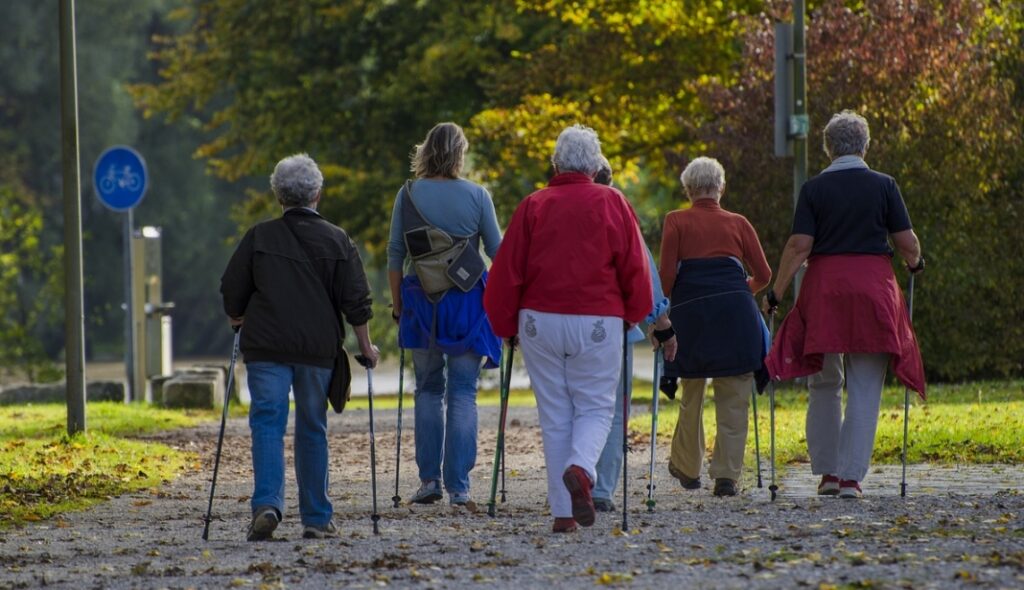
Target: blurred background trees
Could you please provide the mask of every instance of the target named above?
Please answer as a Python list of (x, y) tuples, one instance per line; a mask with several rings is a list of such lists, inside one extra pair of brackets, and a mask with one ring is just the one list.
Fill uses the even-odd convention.
[[(685, 203), (676, 178), (689, 159), (705, 153), (721, 159), (727, 171), (726, 206), (750, 217), (774, 266), (788, 232), (792, 206), (792, 160), (772, 157), (772, 20), (787, 17), (789, 2), (599, 0), (435, 1), (389, 0), (98, 0), (78, 6), (83, 173), (107, 144), (132, 143), (146, 156), (154, 182), (136, 213), (137, 223), (164, 227), (165, 298), (175, 302), (175, 350), (180, 355), (222, 354), (228, 346), (217, 294), (219, 273), (241, 229), (278, 211), (265, 181), (275, 161), (292, 152), (307, 151), (323, 166), (326, 180), (322, 213), (357, 237), (371, 266), (381, 268), (393, 197), (408, 172), (408, 153), (436, 121), (452, 120), (464, 125), (472, 143), (469, 176), (491, 188), (503, 223), (521, 198), (546, 182), (554, 139), (561, 127), (578, 121), (596, 128), (616, 172), (616, 182), (634, 202), (649, 242), (656, 246), (664, 213)], [(898, 179), (931, 266), (918, 283), (915, 319), (931, 375), (945, 379), (1021, 375), (1024, 343), (1024, 255), (1018, 230), (1024, 202), (1022, 6), (990, 0), (811, 2), (807, 35), (812, 173), (826, 165), (819, 134), (830, 114), (847, 107), (865, 114), (873, 128), (868, 163)], [(13, 349), (26, 358), (54, 358), (62, 349), (58, 308), (37, 303), (56, 296), (61, 281), (49, 281), (60, 239), (55, 12), (44, 4), (16, 3), (8, 9), (10, 35), (0, 49), (0, 207), (18, 213), (0, 220), (3, 255), (34, 238), (39, 244), (4, 260), (0, 278), (0, 364), (11, 364)], [(87, 342), (91, 357), (118, 357), (121, 347), (120, 219), (85, 192)], [(383, 274), (379, 271), (377, 336), (392, 335)], [(8, 337), (26, 341), (20, 348), (8, 345)]]

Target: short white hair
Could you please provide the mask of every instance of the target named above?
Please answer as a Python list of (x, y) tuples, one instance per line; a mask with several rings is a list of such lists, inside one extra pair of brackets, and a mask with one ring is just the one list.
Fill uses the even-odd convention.
[(708, 157), (698, 157), (691, 161), (680, 175), (680, 180), (687, 194), (691, 198), (711, 192), (716, 197), (721, 194), (725, 187), (725, 170), (718, 160)]
[(842, 112), (834, 114), (824, 129), (823, 136), (823, 147), (827, 155), (833, 159), (845, 155), (853, 155), (862, 156), (866, 154), (870, 141), (869, 127), (865, 118), (852, 110), (843, 110)]
[(563, 130), (558, 137), (551, 160), (553, 165), (561, 172), (580, 172), (593, 177), (602, 167), (602, 157), (600, 143), (597, 133), (592, 129), (582, 125), (576, 124)]
[(307, 206), (315, 201), (323, 185), (323, 176), (315, 161), (306, 154), (302, 153), (283, 158), (275, 167), (270, 179), (271, 188), (279, 202), (284, 206), (293, 207), (300, 207)]

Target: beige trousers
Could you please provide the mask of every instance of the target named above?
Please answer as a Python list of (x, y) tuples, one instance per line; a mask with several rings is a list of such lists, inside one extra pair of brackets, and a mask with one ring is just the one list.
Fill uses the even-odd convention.
[[(748, 424), (748, 411), (753, 381), (752, 372), (738, 376), (713, 378), (714, 400), (716, 411), (716, 436), (709, 472), (711, 478), (725, 478), (738, 481), (742, 471)], [(703, 403), (706, 387), (706, 379), (682, 379), (682, 390), (679, 416), (672, 442), (670, 461), (675, 468), (690, 478), (699, 478), (706, 447), (702, 417)]]

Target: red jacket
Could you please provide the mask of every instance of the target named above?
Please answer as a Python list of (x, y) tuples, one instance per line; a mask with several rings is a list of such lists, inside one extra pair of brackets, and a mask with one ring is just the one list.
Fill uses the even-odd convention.
[(549, 186), (530, 195), (520, 203), (509, 224), (491, 268), (484, 296), (484, 306), (495, 334), (505, 339), (517, 335), (519, 310), (526, 308), (542, 312), (576, 315), (617, 316), (633, 324), (642, 321), (650, 311), (652, 282), (646, 253), (634, 212), (622, 194), (614, 188), (594, 183), (587, 175), (573, 172), (560, 174), (551, 179)]
[(812, 374), (821, 371), (824, 353), (890, 353), (893, 373), (907, 387), (917, 392), (923, 399), (925, 395), (925, 379), (922, 359), (902, 292), (896, 282), (888, 255), (843, 254), (839, 255), (818, 255), (810, 258), (796, 305), (781, 324), (765, 362), (772, 380), (783, 380)]

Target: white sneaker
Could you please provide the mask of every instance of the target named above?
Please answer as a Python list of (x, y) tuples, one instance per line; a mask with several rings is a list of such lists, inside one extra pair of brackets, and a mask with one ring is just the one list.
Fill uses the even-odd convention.
[(305, 525), (303, 529), (303, 538), (308, 539), (318, 539), (338, 537), (339, 531), (333, 521), (329, 521), (324, 525), (320, 526), (310, 525)]

